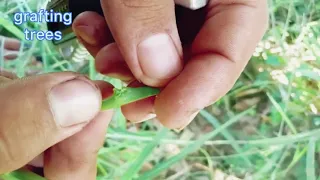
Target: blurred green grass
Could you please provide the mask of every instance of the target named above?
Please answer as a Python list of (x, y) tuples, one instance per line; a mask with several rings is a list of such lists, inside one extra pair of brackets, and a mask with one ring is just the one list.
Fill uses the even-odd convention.
[[(223, 176), (236, 179), (286, 179), (290, 180), (301, 179), (314, 180), (319, 179), (320, 145), (319, 147), (320, 125), (320, 37), (320, 0), (269, 0), (270, 27), (243, 73), (230, 92), (213, 105), (203, 110), (187, 128), (180, 132), (166, 130), (155, 120), (136, 125), (127, 122), (118, 109), (108, 130), (104, 146), (99, 153), (97, 179), (215, 179), (219, 179)], [(21, 77), (25, 76), (31, 72), (44, 73), (70, 70), (75, 72), (79, 69), (77, 63), (61, 57), (50, 42), (44, 41), (33, 41), (30, 50), (21, 53), (15, 61), (4, 62), (0, 56), (0, 63), (7, 69), (17, 73)], [(21, 31), (12, 28), (12, 14), (16, 11), (29, 11), (45, 7), (46, 0), (33, 0), (25, 1), (12, 0), (8, 1), (0, 1), (0, 34), (12, 37), (21, 38)], [(118, 86), (123, 85), (117, 80), (103, 77), (94, 71), (93, 58), (87, 57), (89, 65), (85, 71), (93, 79), (105, 79)], [(34, 55), (43, 57), (43, 64), (35, 66), (29, 59)], [(46, 29), (44, 24), (28, 24), (24, 26), (36, 29)], [(7, 174), (2, 179), (18, 177), (17, 173)]]

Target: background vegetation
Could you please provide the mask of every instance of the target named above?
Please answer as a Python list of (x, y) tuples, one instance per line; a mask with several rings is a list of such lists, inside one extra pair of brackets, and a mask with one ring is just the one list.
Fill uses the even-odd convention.
[[(99, 153), (98, 170), (97, 179), (166, 179), (170, 180), (181, 179), (282, 179), (290, 180), (299, 179), (315, 180), (319, 179), (320, 149), (319, 139), (320, 135), (320, 67), (320, 0), (269, 0), (270, 27), (264, 38), (259, 44), (249, 64), (231, 91), (215, 104), (200, 112), (196, 119), (187, 128), (180, 132), (170, 131), (164, 128), (155, 120), (136, 125), (127, 122), (118, 109), (108, 130), (104, 146)], [(31, 73), (40, 73), (71, 70), (79, 71), (79, 63), (76, 63), (81, 57), (72, 60), (64, 59), (56, 52), (49, 41), (33, 41), (29, 46), (28, 50), (23, 51), (23, 46), (19, 57), (13, 61), (5, 62), (0, 55), (0, 65), (7, 69), (17, 73), (21, 77)], [(0, 3), (0, 34), (23, 39), (22, 28), (15, 28), (11, 22), (12, 14), (16, 11), (30, 11), (45, 7), (46, 0), (32, 0), (26, 1), (18, 0), (2, 1)], [(84, 54), (89, 63), (81, 71), (88, 74), (93, 79), (105, 79), (120, 87), (120, 82), (114, 79), (105, 78), (95, 72), (93, 67), (93, 59)], [(46, 29), (45, 25), (29, 24), (24, 25), (36, 29)], [(30, 56), (41, 56), (44, 62), (40, 63), (31, 60)], [(18, 174), (13, 173), (3, 176), (3, 178), (17, 178)], [(22, 179), (26, 179), (32, 175), (28, 174)]]

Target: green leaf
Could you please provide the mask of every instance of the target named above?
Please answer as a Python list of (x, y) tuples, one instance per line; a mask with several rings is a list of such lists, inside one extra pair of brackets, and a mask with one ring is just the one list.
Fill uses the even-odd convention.
[(10, 21), (5, 19), (6, 18), (1, 17), (0, 20), (0, 26), (2, 26), (13, 34), (18, 38), (21, 40), (24, 40), (25, 36), (23, 32), (18, 28)]
[(140, 154), (137, 158), (131, 165), (123, 176), (122, 179), (124, 180), (128, 180), (133, 178), (147, 160), (147, 159), (150, 155), (155, 147), (159, 144), (160, 140), (165, 136), (168, 131), (168, 129), (164, 128), (160, 131), (159, 131), (157, 135), (155, 136), (153, 141), (147, 144), (145, 148), (144, 147), (142, 151)]
[(266, 60), (266, 62), (265, 60), (266, 64), (277, 67), (284, 65), (284, 61), (281, 57), (273, 55), (269, 55)]
[(288, 117), (278, 102), (268, 93), (267, 94), (267, 95), (271, 102), (280, 114), (284, 121), (285, 121), (292, 132), (292, 133), (297, 134), (297, 131), (294, 125)]
[(122, 110), (118, 108), (117, 110), (116, 108), (113, 118), (115, 121), (116, 122), (115, 127), (120, 129), (125, 130), (127, 127), (127, 121), (125, 117), (121, 111)]
[[(219, 121), (215, 117), (205, 110), (201, 110), (203, 111), (200, 111), (200, 115), (201, 115), (216, 129), (220, 127), (221, 127), (221, 125)], [(230, 141), (230, 142), (235, 142), (236, 139), (235, 139), (229, 131), (225, 130), (224, 129), (221, 133), (226, 139)], [(244, 152), (238, 144), (232, 143), (231, 144), (231, 145), (235, 150), (236, 152), (240, 154)], [(248, 166), (252, 166), (252, 164), (250, 160), (245, 156), (242, 156), (242, 157), (244, 161)]]
[(315, 144), (316, 140), (313, 138), (311, 138), (308, 145), (308, 148), (306, 162), (306, 168), (307, 180), (316, 180), (315, 169), (315, 146), (316, 148)]
[(304, 64), (302, 64), (298, 69), (297, 67), (296, 73), (300, 73), (302, 77), (308, 78), (312, 80), (319, 81), (320, 81), (320, 77), (319, 73), (318, 73), (312, 69), (316, 68), (314, 67), (313, 66), (306, 63)]
[(316, 72), (311, 70), (298, 70), (296, 71), (301, 73), (301, 76), (317, 81), (320, 81), (320, 77), (319, 73)]
[(252, 108), (249, 109), (235, 116), (215, 130), (201, 137), (193, 143), (183, 149), (182, 149), (180, 153), (156, 165), (152, 170), (148, 171), (140, 176), (139, 179), (143, 180), (147, 179), (151, 179), (161, 173), (162, 171), (167, 169), (174, 164), (183, 159), (188, 155), (192, 153), (197, 151), (205, 142), (213, 138), (223, 131), (226, 128), (230, 126), (236, 122), (240, 119), (245, 115), (246, 115), (252, 111)]
[(101, 109), (104, 110), (112, 109), (115, 108), (119, 108), (124, 105), (143, 99), (153, 96), (157, 95), (160, 91), (159, 89), (150, 87), (142, 87), (134, 88), (128, 87), (124, 87), (120, 89), (114, 88), (114, 91), (113, 96), (110, 97), (110, 98), (103, 100)]

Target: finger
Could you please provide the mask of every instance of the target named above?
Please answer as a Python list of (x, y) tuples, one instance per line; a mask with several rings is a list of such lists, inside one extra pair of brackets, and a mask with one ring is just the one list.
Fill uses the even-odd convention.
[[(0, 84), (0, 138), (0, 173), (8, 172), (21, 167), (29, 162), (48, 148), (66, 138), (78, 132), (91, 120), (96, 116), (99, 111), (101, 104), (101, 94), (93, 83), (84, 77), (77, 74), (64, 72), (31, 77), (23, 79), (18, 79)], [(29, 147), (27, 152), (25, 147)]]
[(94, 58), (101, 48), (110, 43), (113, 42), (113, 39), (106, 22), (102, 16), (95, 12), (83, 12), (76, 17), (72, 25), (73, 29), (79, 40), (87, 49)]
[(22, 43), (18, 40), (13, 38), (9, 38), (2, 36), (0, 36), (0, 42), (3, 41), (4, 41), (4, 49), (16, 51), (19, 51), (21, 44)]
[(158, 119), (167, 127), (179, 129), (184, 128), (196, 115), (200, 110), (216, 101), (222, 96), (226, 94), (231, 88), (241, 73), (254, 51), (256, 45), (263, 35), (266, 29), (268, 20), (267, 5), (266, 1), (240, 1), (236, 3), (231, 3), (235, 1), (219, 1), (222, 3), (217, 3), (217, 1), (211, 1), (208, 10), (208, 18), (192, 45), (192, 57), (180, 75), (169, 84), (161, 93), (157, 98), (155, 102), (155, 109)]
[(0, 84), (5, 82), (9, 82), (11, 79), (8, 78), (3, 76), (0, 76)]
[(19, 53), (19, 51), (5, 50), (4, 51), (4, 55), (3, 56), (5, 60), (12, 60), (18, 57)]
[[(149, 120), (156, 117), (156, 115), (154, 109), (154, 105), (155, 97), (153, 96), (142, 100), (141, 100), (125, 105), (121, 107), (122, 112), (126, 118), (127, 119), (134, 123), (137, 123)], [(140, 87), (145, 86), (137, 81), (135, 81), (128, 85), (130, 87)]]
[(112, 115), (112, 111), (106, 111), (101, 113), (80, 132), (73, 136), (59, 143), (51, 148), (45, 152), (44, 161), (44, 173), (46, 178), (51, 179), (95, 179), (96, 175), (96, 171), (97, 155), (98, 151), (102, 145), (105, 137), (107, 126), (111, 119)]
[[(109, 110), (109, 111), (100, 112), (98, 116), (91, 122), (81, 131), (73, 136), (59, 143), (51, 148), (47, 151), (45, 153), (44, 173), (46, 178), (54, 180), (57, 179), (96, 179), (96, 171), (97, 155), (98, 151), (103, 144), (105, 137), (107, 127), (112, 117), (113, 112)], [(104, 82), (99, 81), (98, 84), (103, 88), (102, 91), (108, 92), (112, 91), (112, 85)]]
[(43, 160), (44, 162), (44, 153), (42, 153), (36, 157), (30, 162), (27, 164), (33, 167), (42, 168), (43, 168), (44, 164)]
[(0, 76), (1, 76), (5, 77), (11, 80), (13, 79), (17, 79), (18, 78), (15, 74), (8, 71), (4, 70), (0, 68)]
[(123, 81), (128, 82), (133, 81), (134, 77), (123, 58), (116, 44), (115, 43), (111, 43), (100, 50), (96, 57), (96, 64), (95, 64), (97, 71), (105, 75), (116, 78), (120, 79)]
[(151, 0), (147, 1), (143, 0), (103, 0), (101, 2), (105, 17), (111, 31), (120, 51), (133, 74), (140, 81), (147, 85), (160, 87), (166, 84), (181, 71), (183, 65), (182, 60), (182, 49), (176, 26), (173, 0)]
[(110, 84), (105, 81), (99, 80), (93, 82), (99, 87), (99, 88), (101, 92), (102, 99), (105, 99), (113, 95), (113, 87), (114, 89), (113, 85)]
[[(110, 84), (104, 81), (98, 80), (93, 82), (99, 87), (101, 93), (102, 99), (108, 98), (108, 97), (112, 96), (114, 87)], [(30, 162), (27, 164), (35, 167), (43, 167), (44, 161), (44, 157), (42, 152), (40, 155), (35, 158)]]
[(94, 12), (85, 12), (77, 16), (73, 24), (73, 28), (78, 37), (91, 54), (96, 58), (96, 67), (97, 71), (108, 76), (120, 79), (124, 81), (130, 81), (133, 77), (132, 73), (126, 64), (116, 44), (114, 43), (110, 44), (113, 40), (111, 34), (103, 17), (98, 14)]

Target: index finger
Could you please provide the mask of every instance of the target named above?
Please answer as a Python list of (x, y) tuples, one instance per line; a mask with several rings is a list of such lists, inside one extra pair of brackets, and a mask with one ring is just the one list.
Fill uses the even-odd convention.
[(155, 109), (158, 119), (166, 126), (170, 128), (180, 129), (185, 127), (196, 115), (200, 110), (213, 103), (228, 92), (232, 87), (240, 75), (254, 51), (257, 44), (265, 33), (268, 22), (267, 1), (263, 0), (256, 1), (242, 0), (235, 1), (231, 0), (211, 0), (208, 5), (208, 12), (206, 22), (193, 42), (191, 59), (179, 76), (169, 83), (157, 98), (155, 102)]

